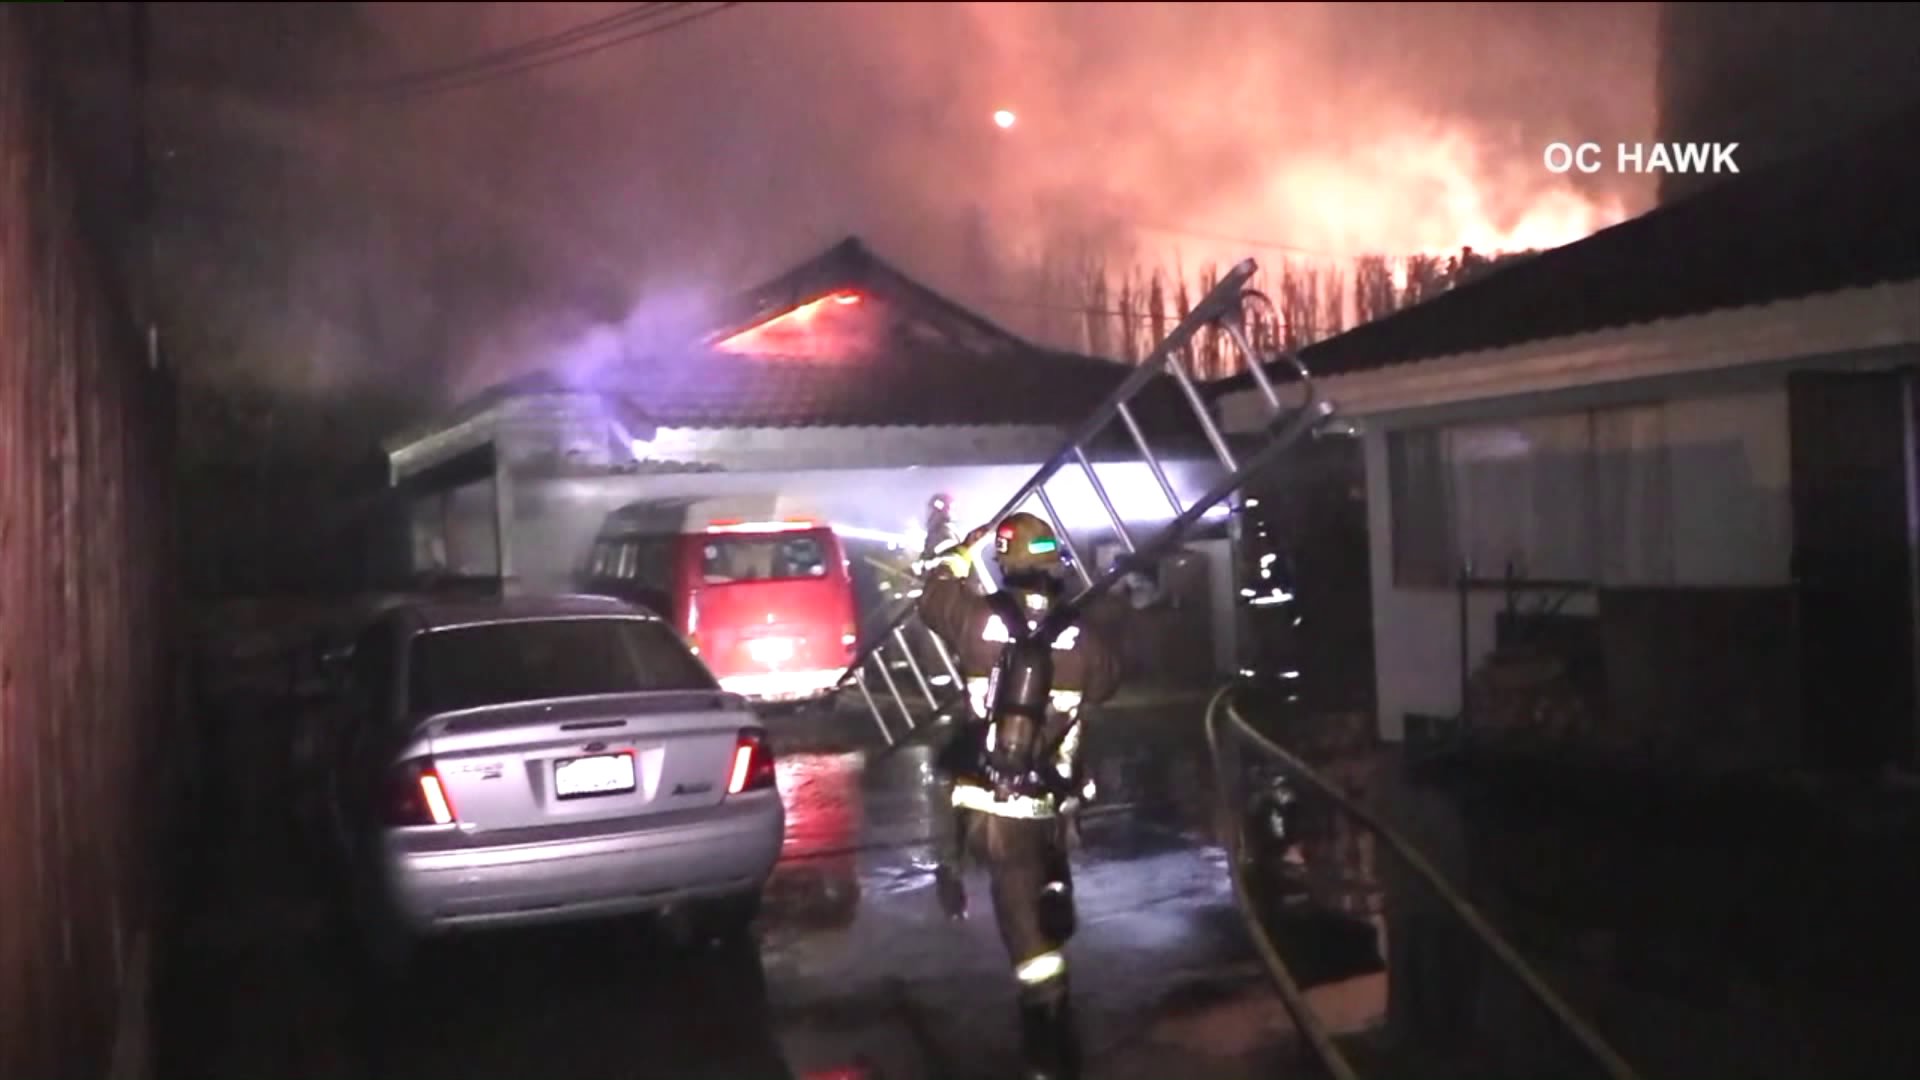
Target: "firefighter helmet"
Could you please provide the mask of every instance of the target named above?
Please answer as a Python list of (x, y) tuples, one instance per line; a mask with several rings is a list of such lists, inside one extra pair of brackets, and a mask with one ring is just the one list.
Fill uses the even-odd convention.
[(1050, 573), (1062, 566), (1064, 561), (1059, 540), (1051, 526), (1041, 518), (1026, 511), (1007, 516), (997, 527), (995, 539), (996, 559), (1003, 575), (1017, 575), (1026, 572)]

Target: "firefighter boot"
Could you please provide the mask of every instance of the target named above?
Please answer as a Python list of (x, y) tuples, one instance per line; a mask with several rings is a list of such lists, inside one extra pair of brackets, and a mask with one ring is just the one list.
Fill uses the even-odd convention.
[(951, 920), (963, 920), (967, 917), (968, 900), (964, 882), (956, 869), (948, 865), (941, 865), (935, 871), (935, 881), (939, 904), (944, 914)]
[(1023, 1054), (1023, 1080), (1080, 1080), (1079, 1048), (1066, 986), (1063, 978), (1044, 995), (1022, 995), (1021, 1016)]

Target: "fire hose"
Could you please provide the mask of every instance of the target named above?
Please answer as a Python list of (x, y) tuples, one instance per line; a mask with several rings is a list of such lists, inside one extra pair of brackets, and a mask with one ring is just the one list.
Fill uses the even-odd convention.
[[(1222, 713), (1240, 736), (1294, 773), (1392, 848), (1575, 1040), (1600, 1064), (1611, 1080), (1640, 1080), (1639, 1075), (1604, 1038), (1573, 1010), (1466, 899), (1402, 836), (1356, 803), (1310, 765), (1253, 728), (1228, 699), (1235, 687), (1230, 683), (1215, 693), (1206, 710), (1204, 727), (1219, 805), (1229, 820), (1236, 820), (1221, 764), (1219, 723)], [(1357, 1080), (1357, 1075), (1311, 1006), (1261, 921), (1244, 877), (1237, 851), (1230, 849), (1228, 863), (1241, 916), (1288, 1012), (1324, 1066), (1338, 1080)]]

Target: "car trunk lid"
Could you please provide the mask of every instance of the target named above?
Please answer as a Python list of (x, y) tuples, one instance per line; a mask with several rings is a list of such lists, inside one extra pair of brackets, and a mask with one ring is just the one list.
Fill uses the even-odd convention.
[(758, 726), (752, 712), (735, 696), (708, 691), (666, 691), (490, 706), (438, 717), (426, 722), (423, 733), (458, 823), (471, 830), (519, 829), (714, 807), (723, 799), (741, 729)]

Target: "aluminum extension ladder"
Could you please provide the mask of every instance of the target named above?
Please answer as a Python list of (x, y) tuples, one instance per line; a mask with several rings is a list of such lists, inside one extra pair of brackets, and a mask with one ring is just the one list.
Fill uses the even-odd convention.
[[(1318, 398), (1309, 370), (1292, 354), (1262, 356), (1249, 335), (1244, 314), (1249, 303), (1275, 310), (1269, 298), (1247, 287), (1258, 267), (1251, 258), (1236, 265), (1101, 404), (985, 525), (994, 527), (1034, 498), (1051, 523), (1082, 584), (1066, 604), (1082, 609), (1134, 570), (1151, 565), (1183, 541), (1203, 515), (1299, 441), (1327, 424), (1336, 415), (1333, 404)], [(909, 733), (920, 726), (894, 672), (899, 666), (910, 672), (930, 720), (965, 700), (965, 684), (947, 644), (918, 617), (918, 606), (911, 597), (858, 645), (854, 659), (835, 690), (857, 689), (889, 745), (897, 741), (867, 673), (870, 668)], [(1270, 410), (1265, 442), (1243, 460), (1237, 460), (1177, 356), (1201, 329), (1217, 323), (1245, 358)], [(1172, 375), (1227, 475), (1190, 504), (1183, 504), (1149, 444), (1129, 404), (1163, 369)], [(1139, 542), (1117, 511), (1086, 449), (1118, 415), (1176, 516), (1155, 535)], [(1056, 511), (1046, 485), (1070, 462), (1076, 463), (1086, 476), (1126, 552), (1095, 578)], [(1297, 405), (1284, 404), (1265, 367), (1275, 361), (1287, 363), (1297, 374), (1305, 395)], [(937, 658), (947, 677), (929, 679), (927, 658)]]

